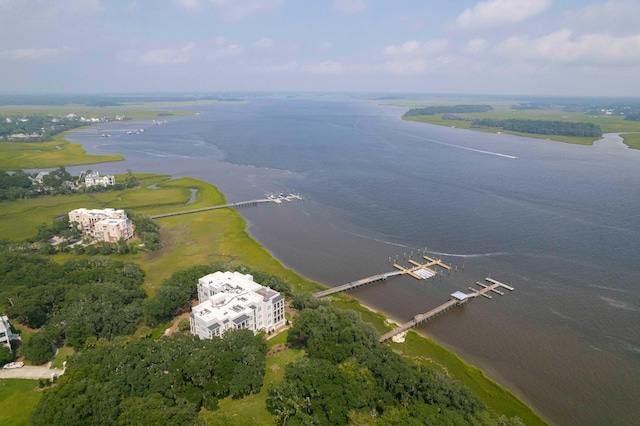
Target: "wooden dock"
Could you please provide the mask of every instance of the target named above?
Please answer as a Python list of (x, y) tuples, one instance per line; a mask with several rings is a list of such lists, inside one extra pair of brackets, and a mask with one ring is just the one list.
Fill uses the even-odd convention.
[(315, 298), (321, 298), (332, 294), (346, 291), (361, 287), (377, 281), (386, 280), (387, 278), (397, 276), (403, 273), (399, 271), (394, 271), (365, 278), (342, 285), (326, 290), (321, 291), (314, 294)]
[(395, 336), (419, 325), (447, 311), (455, 306), (461, 304), (459, 301), (452, 298), (451, 300), (423, 314), (418, 314), (411, 320), (403, 324), (397, 328), (387, 333), (380, 337), (379, 342), (383, 342)]
[(416, 315), (413, 319), (403, 324), (397, 328), (387, 333), (380, 337), (379, 342), (383, 342), (399, 334), (407, 331), (440, 315), (454, 307), (463, 305), (469, 300), (478, 296), (483, 296), (490, 299), (491, 297), (487, 292), (493, 292), (500, 295), (504, 295), (504, 293), (496, 289), (502, 287), (513, 292), (514, 288), (490, 278), (484, 279), (491, 284), (489, 285), (478, 282), (475, 283), (481, 287), (479, 290), (475, 288), (469, 287), (472, 293), (465, 294), (461, 292), (457, 292), (453, 294), (450, 300), (435, 308), (425, 313)]
[(436, 270), (429, 268), (433, 266), (440, 266), (446, 269), (450, 270), (451, 268), (440, 260), (432, 259), (426, 256), (422, 256), (429, 262), (425, 264), (410, 259), (407, 261), (414, 266), (407, 268), (394, 262), (393, 266), (399, 271), (395, 271), (377, 275), (352, 282), (315, 293), (316, 298), (324, 297), (332, 294), (347, 291), (364, 286), (377, 281), (385, 280), (390, 277), (401, 275), (409, 275), (419, 280), (431, 278), (437, 274)]
[(392, 265), (394, 267), (402, 272), (402, 274), (406, 274), (420, 280), (429, 278), (433, 276), (437, 275), (437, 271), (431, 267), (435, 266), (439, 266), (444, 269), (451, 270), (450, 266), (445, 264), (441, 259), (434, 259), (426, 256), (421, 256), (428, 262), (424, 264), (411, 259), (407, 261), (414, 266), (407, 268), (397, 263), (397, 262)]
[(427, 267), (436, 266), (436, 265), (448, 270), (452, 270), (450, 266), (445, 264), (441, 259), (434, 259), (429, 257), (425, 255), (421, 256), (430, 263), (423, 265)]
[(272, 196), (265, 199), (259, 199), (230, 203), (222, 205), (201, 208), (181, 211), (179, 212), (168, 213), (151, 216), (151, 219), (157, 219), (167, 217), (189, 214), (225, 208), (237, 208), (261, 204), (264, 203), (273, 203), (280, 204), (284, 201), (303, 200), (304, 198), (297, 194), (290, 194), (287, 196), (282, 196), (278, 197)]

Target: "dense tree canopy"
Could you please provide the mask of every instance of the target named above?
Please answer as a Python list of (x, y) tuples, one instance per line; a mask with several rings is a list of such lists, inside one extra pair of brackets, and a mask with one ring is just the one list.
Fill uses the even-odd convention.
[(599, 126), (592, 123), (573, 122), (541, 120), (505, 119), (506, 120), (484, 118), (486, 119), (477, 119), (472, 122), (472, 127), (479, 127), (500, 128), (506, 130), (525, 133), (548, 135), (574, 136), (583, 137), (597, 137), (602, 135), (602, 130)]
[(14, 358), (13, 359), (13, 354), (10, 348), (3, 345), (0, 345), (0, 367), (1, 367), (7, 363), (12, 362)]
[(315, 309), (306, 309), (299, 314), (289, 332), (288, 340), (290, 344), (306, 349), (307, 357), (287, 366), (284, 380), (270, 387), (266, 406), (278, 419), (279, 424), (295, 425), (312, 424), (379, 424), (383, 425), (464, 424), (496, 425), (501, 424), (519, 424), (519, 418), (509, 419), (497, 418), (464, 388), (445, 375), (429, 368), (410, 366), (388, 347), (378, 343), (378, 333), (369, 325), (362, 322), (357, 314), (351, 311), (342, 311), (322, 304)]
[(58, 386), (46, 392), (32, 415), (32, 422), (36, 425), (77, 425), (152, 424), (162, 425), (197, 424), (196, 416), (202, 406), (212, 411), (217, 408), (217, 399), (229, 396), (237, 399), (260, 391), (265, 370), (266, 343), (261, 335), (255, 336), (250, 330), (230, 330), (225, 333), (224, 339), (202, 340), (189, 334), (178, 333), (157, 341), (147, 340), (125, 343), (99, 343), (70, 359), (65, 374), (58, 380)]
[(21, 346), (21, 352), (27, 360), (37, 365), (43, 364), (51, 360), (55, 353), (50, 339), (42, 333), (37, 333), (30, 338), (26, 343)]
[(96, 257), (88, 259), (72, 260), (59, 264), (46, 257), (17, 253), (5, 247), (0, 249), (0, 310), (7, 312), (11, 319), (33, 328), (39, 328), (46, 324), (46, 335), (51, 339), (59, 342), (66, 341), (73, 346), (80, 348), (88, 337), (111, 339), (116, 336), (132, 334), (141, 316), (141, 301), (147, 296), (141, 287), (145, 274), (138, 264), (112, 260), (106, 257)]

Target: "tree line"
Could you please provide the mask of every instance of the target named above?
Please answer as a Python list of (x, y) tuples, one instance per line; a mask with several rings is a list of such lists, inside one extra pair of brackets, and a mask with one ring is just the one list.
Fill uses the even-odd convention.
[(455, 105), (453, 106), (434, 106), (419, 108), (413, 108), (406, 112), (403, 116), (407, 117), (416, 116), (429, 116), (437, 114), (471, 113), (486, 112), (493, 110), (493, 107), (489, 105)]
[[(114, 191), (137, 187), (140, 182), (131, 170), (127, 170), (124, 183), (118, 183), (106, 186), (101, 185), (97, 185), (86, 187), (80, 176), (74, 176), (67, 172), (63, 166), (44, 175), (41, 183), (33, 180), (38, 175), (35, 173), (27, 173), (22, 170), (12, 171), (13, 172), (0, 171), (0, 202), (5, 200), (12, 201), (21, 198), (34, 198), (43, 195), (66, 195), (78, 193), (86, 193)], [(89, 169), (87, 173), (92, 172)]]
[(595, 137), (602, 136), (602, 129), (598, 125), (591, 123), (571, 122), (543, 120), (505, 119), (496, 119), (484, 118), (473, 120), (471, 127), (498, 128), (510, 131), (535, 134), (586, 137)]
[[(37, 339), (46, 339), (50, 347), (52, 342), (60, 345), (65, 343), (77, 349), (81, 349), (88, 339), (111, 338), (134, 333), (142, 317), (142, 302), (147, 296), (141, 286), (144, 279), (144, 273), (138, 264), (114, 260), (99, 256), (87, 259), (73, 259), (61, 264), (43, 256), (15, 252), (7, 245), (0, 247), (0, 311), (7, 313), (10, 319), (32, 328), (41, 328), (40, 333), (33, 336), (21, 350), (27, 350), (23, 355), (28, 356), (29, 344), (41, 343)], [(48, 360), (29, 358), (38, 365)]]
[(66, 426), (103, 425), (107, 426), (139, 424), (170, 425), (199, 424), (197, 416), (201, 409), (216, 410), (219, 399), (229, 396), (236, 398), (259, 392), (263, 383), (267, 347), (263, 337), (246, 330), (228, 330), (223, 339), (202, 340), (189, 334), (177, 333), (156, 341), (148, 339), (123, 339), (112, 342), (100, 341), (69, 359), (65, 374), (58, 379), (57, 386), (46, 391), (31, 416), (33, 425), (62, 425)]

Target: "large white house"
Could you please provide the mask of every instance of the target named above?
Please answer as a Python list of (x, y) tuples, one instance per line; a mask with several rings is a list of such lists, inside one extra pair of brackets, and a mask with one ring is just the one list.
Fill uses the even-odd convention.
[(108, 208), (106, 209), (91, 209), (81, 208), (69, 211), (69, 219), (70, 223), (77, 222), (80, 230), (84, 233), (102, 241), (112, 242), (116, 242), (121, 238), (128, 240), (133, 237), (133, 227), (130, 219), (128, 219), (124, 210)]
[(11, 348), (10, 340), (20, 340), (20, 336), (12, 333), (10, 328), (9, 321), (7, 316), (0, 316), (0, 346), (5, 346)]
[(99, 186), (109, 186), (115, 184), (115, 177), (112, 175), (107, 175), (101, 176), (99, 172), (94, 172), (92, 173), (87, 173), (85, 176), (85, 186), (88, 187), (101, 185)]
[(198, 281), (198, 294), (199, 304), (193, 308), (190, 318), (191, 332), (198, 335), (202, 338), (211, 338), (222, 335), (227, 329), (250, 329), (255, 333), (261, 330), (268, 332), (276, 329), (285, 324), (284, 309), (284, 298), (276, 291), (254, 282), (252, 275), (235, 272), (219, 272), (202, 277)]

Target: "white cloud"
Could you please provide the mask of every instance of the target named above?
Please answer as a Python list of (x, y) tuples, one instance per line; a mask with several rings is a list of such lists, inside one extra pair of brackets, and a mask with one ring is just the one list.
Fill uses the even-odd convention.
[(551, 0), (487, 0), (476, 4), (473, 8), (467, 8), (456, 18), (456, 23), (459, 28), (466, 29), (474, 29), (487, 28), (507, 24), (517, 23), (539, 14), (547, 9), (551, 5)]
[(403, 16), (401, 17), (400, 18), (400, 22), (403, 26), (404, 27), (412, 31), (419, 31), (424, 29), (427, 23), (423, 21), (415, 18), (416, 17), (410, 16)]
[(230, 21), (237, 21), (242, 20), (252, 15), (268, 11), (276, 8), (280, 6), (284, 3), (284, 0), (209, 0), (222, 19)]
[(640, 3), (626, 0), (624, 1), (608, 1), (603, 3), (593, 4), (577, 9), (568, 11), (564, 17), (565, 24), (569, 27), (573, 28), (577, 31), (587, 32), (592, 31), (605, 31), (613, 33), (619, 33), (632, 32), (637, 29), (637, 20), (640, 15)]
[(333, 46), (333, 43), (327, 41), (322, 43), (321, 43), (317, 46), (317, 50), (321, 52), (327, 52), (331, 50)]
[(239, 21), (253, 15), (271, 10), (283, 4), (285, 0), (174, 0), (174, 3), (180, 8), (189, 13), (200, 13), (206, 11), (210, 6), (214, 8), (222, 20), (231, 21)]
[(198, 12), (204, 9), (205, 5), (202, 1), (198, 0), (174, 0), (174, 3), (179, 7), (188, 12), (193, 13)]
[(161, 65), (180, 64), (188, 62), (191, 56), (191, 52), (195, 49), (195, 42), (190, 42), (183, 47), (176, 49), (169, 48), (161, 49), (153, 49), (146, 52), (139, 57), (137, 62), (143, 65)]
[(86, 19), (91, 15), (100, 12), (104, 10), (99, 0), (69, 0), (61, 1), (39, 0), (6, 0), (0, 2), (0, 20), (3, 26), (15, 26), (24, 30), (24, 26), (35, 27), (52, 24), (61, 25), (71, 24), (73, 20), (80, 18)]
[(295, 71), (299, 69), (299, 65), (297, 61), (292, 60), (284, 63), (271, 65), (260, 66), (256, 68), (256, 71), (260, 73), (279, 73), (290, 72)]
[(447, 44), (447, 40), (443, 39), (435, 39), (423, 43), (413, 40), (408, 41), (403, 44), (398, 46), (394, 45), (387, 46), (384, 50), (384, 53), (391, 56), (429, 56), (441, 53), (445, 48)]
[(333, 4), (333, 8), (345, 13), (350, 13), (350, 14), (363, 12), (367, 9), (367, 5), (364, 0), (334, 0)]
[(272, 48), (274, 44), (273, 40), (269, 38), (263, 38), (259, 40), (254, 44), (258, 47), (266, 49)]
[(235, 56), (240, 54), (245, 50), (240, 45), (232, 43), (223, 46), (214, 50), (214, 51), (210, 52), (207, 58), (208, 61), (213, 62), (226, 57)]
[(485, 39), (477, 38), (475, 39), (469, 40), (466, 45), (466, 50), (467, 52), (472, 54), (477, 55), (485, 51), (487, 46), (487, 42)]
[(323, 61), (319, 63), (311, 63), (305, 64), (302, 68), (302, 70), (313, 74), (330, 75), (339, 75), (344, 73), (344, 68), (342, 64), (338, 62), (332, 61)]
[(428, 62), (424, 59), (420, 58), (406, 61), (391, 61), (386, 63), (385, 67), (388, 72), (392, 74), (403, 75), (412, 75), (421, 74), (425, 73), (428, 69)]
[(603, 33), (596, 33), (574, 36), (571, 30), (563, 29), (536, 39), (517, 37), (509, 38), (497, 46), (497, 51), (506, 56), (517, 59), (534, 60), (541, 60), (554, 63), (581, 65), (594, 65), (609, 66), (640, 65), (640, 33), (634, 35), (617, 37)]
[(433, 58), (401, 58), (386, 62), (382, 66), (381, 71), (396, 75), (402, 75), (407, 76), (425, 74), (433, 71), (446, 65), (456, 61), (457, 57), (444, 55)]
[(0, 51), (0, 58), (17, 61), (50, 59), (60, 57), (66, 55), (74, 50), (67, 47), (62, 47), (60, 48), (23, 48), (11, 50)]

